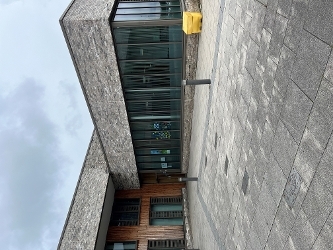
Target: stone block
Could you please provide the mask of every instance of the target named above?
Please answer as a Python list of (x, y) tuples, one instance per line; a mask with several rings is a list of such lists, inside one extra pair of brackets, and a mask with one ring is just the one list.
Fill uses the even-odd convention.
[(271, 38), (271, 34), (269, 33), (267, 29), (263, 28), (262, 31), (262, 36), (260, 42), (260, 47), (258, 55), (257, 62), (258, 66), (262, 68), (264, 70), (266, 66), (267, 62), (269, 46)]
[(283, 198), (281, 201), (277, 210), (276, 216), (272, 227), (276, 226), (278, 231), (279, 231), (281, 239), (282, 242), (286, 242), (287, 239), (294, 224), (295, 220), (295, 218), (292, 212)]
[(292, 168), (292, 169), (288, 178), (287, 181), (283, 196), (284, 196), (285, 201), (286, 201), (290, 208), (292, 208), (295, 202), (299, 192), (301, 186), (302, 180), (301, 176), (299, 174), (295, 168)]
[(314, 107), (311, 112), (306, 128), (306, 129), (311, 136), (313, 141), (313, 142), (318, 150), (324, 150), (331, 135), (333, 128), (333, 119), (328, 119), (327, 115), (323, 115), (325, 114), (325, 110), (321, 110), (317, 107)]
[(305, 32), (303, 28), (305, 19), (307, 18), (308, 4), (308, 0), (302, 0), (298, 1), (293, 1), (290, 14), (288, 25), (284, 42), (290, 49), (296, 52), (297, 49), (299, 45), (299, 42), (301, 38), (303, 33)]
[(323, 79), (316, 97), (314, 107), (315, 108), (325, 117), (327, 121), (332, 122), (333, 112), (333, 84), (326, 79), (324, 77)]
[(251, 38), (258, 44), (260, 43), (261, 35), (265, 16), (266, 12), (266, 8), (261, 2), (253, 0), (249, 1), (248, 11), (252, 17), (251, 22), (249, 29)]
[[(326, 231), (322, 231), (322, 232), (317, 238), (314, 244), (312, 249), (315, 250), (328, 250), (333, 249), (333, 244), (330, 243), (333, 242), (333, 240), (332, 238), (328, 238), (328, 240), (324, 239), (322, 235)], [(333, 232), (329, 232), (332, 234)]]
[(269, 161), (265, 157), (261, 151), (259, 151), (257, 155), (254, 157), (256, 157), (255, 176), (256, 181), (261, 185), (261, 182), (262, 184), (266, 172), (268, 168), (268, 165)]
[(333, 141), (331, 138), (330, 140), (325, 151), (319, 164), (317, 168), (317, 172), (315, 174), (314, 179), (318, 179), (330, 192), (332, 195), (333, 193), (333, 173), (332, 169), (333, 155)]
[(296, 154), (297, 148), (297, 144), (292, 137), (287, 129), (283, 124), (284, 123), (280, 122), (279, 123), (277, 130), (275, 134), (273, 145), (273, 149), (272, 151), (275, 157), (285, 176), (288, 177)]
[(321, 181), (316, 177), (312, 182), (309, 188), (306, 196), (304, 200), (302, 205), (302, 209), (306, 215), (307, 219), (311, 225), (315, 236), (316, 237), (319, 233), (326, 221), (332, 209), (333, 197), (330, 193), (326, 186), (322, 185)]
[(305, 126), (312, 107), (313, 103), (299, 88), (296, 84), (290, 81), (285, 102), (284, 110), (282, 112), (282, 120), (290, 133), (293, 137), (297, 143), (300, 143)]
[(258, 236), (254, 229), (253, 227), (250, 233), (250, 240), (247, 244), (247, 248), (245, 249), (249, 249), (249, 247), (254, 250), (255, 249), (262, 249), (262, 247), (259, 240)]
[(247, 193), (247, 189), (249, 180), (249, 176), (246, 170), (245, 170), (242, 181), (242, 188), (241, 186), (244, 195), (248, 194)]
[(251, 98), (252, 89), (253, 85), (253, 79), (247, 70), (244, 70), (243, 73), (244, 79), (244, 83), (242, 85), (242, 96), (244, 99), (245, 103), (249, 106)]
[(314, 100), (321, 80), (324, 73), (325, 69), (331, 49), (329, 45), (326, 44), (309, 33), (305, 32), (302, 37), (299, 48), (297, 50), (297, 57), (293, 69), (291, 76), (293, 80), (311, 100)]
[(280, 53), (280, 51), (283, 45), (283, 42), (288, 21), (289, 20), (281, 15), (277, 14), (275, 20), (274, 25), (272, 28), (272, 36), (270, 41), (269, 50), (269, 54), (272, 60), (277, 64), (278, 64)]
[(268, 158), (269, 160), (272, 147), (273, 142), (274, 134), (273, 130), (270, 124), (271, 123), (266, 122), (264, 126), (264, 128), (260, 143), (260, 149), (264, 155), (267, 160)]
[(306, 19), (304, 28), (330, 45), (333, 45), (333, 19), (332, 15), (333, 9), (333, 1), (320, 0), (316, 1), (311, 0), (313, 1), (309, 1), (308, 11), (308, 15)]
[(270, 227), (266, 224), (265, 219), (265, 218), (262, 213), (262, 207), (257, 207), (256, 214), (253, 221), (253, 227), (258, 237), (260, 244), (260, 249), (262, 249), (266, 242), (270, 231)]
[(322, 229), (314, 245), (314, 248), (312, 249), (319, 250), (328, 250), (333, 249), (333, 214), (331, 211), (330, 215)]
[(284, 190), (287, 179), (284, 175), (276, 160), (275, 159), (273, 154), (272, 153), (270, 159), (269, 163), (269, 167), (266, 173), (265, 177), (265, 181), (267, 184), (269, 190), (275, 203), (275, 204), (279, 204), (282, 195)]
[[(276, 15), (276, 10), (275, 10), (268, 8), (267, 7), (266, 14), (264, 19), (263, 28), (264, 28), (270, 33), (272, 33), (274, 25), (275, 20), (277, 13)], [(274, 1), (277, 2), (278, 4), (278, 1)]]
[(252, 77), (253, 78), (255, 74), (256, 63), (259, 49), (259, 47), (255, 41), (251, 39), (248, 47), (247, 52), (245, 64), (245, 67), (248, 71)]
[[(258, 128), (259, 128), (261, 133), (263, 132), (266, 121), (266, 117), (269, 111), (269, 97), (266, 97), (261, 91), (261, 93), (257, 109), (256, 118), (256, 124)], [(264, 83), (263, 85), (260, 87), (263, 87)]]
[(316, 142), (316, 140), (311, 132), (310, 132), (306, 130), (304, 134), (298, 151), (295, 159), (294, 166), (302, 177), (303, 181), (305, 182), (308, 187), (310, 183), (316, 170), (322, 156), (323, 151), (324, 150), (320, 148)]
[(325, 78), (329, 81), (330, 81), (331, 84), (333, 84), (333, 54), (332, 52), (329, 58), (329, 61), (328, 61), (324, 75)]
[(299, 216), (298, 216), (292, 229), (290, 234), (291, 242), (295, 249), (310, 250), (315, 240), (317, 235), (314, 232), (310, 224), (306, 215), (303, 211), (300, 211)]
[(261, 210), (261, 215), (264, 219), (269, 229), (270, 230), (272, 226), (276, 213), (278, 207), (278, 203), (275, 202), (270, 191), (270, 186), (271, 184), (265, 180), (262, 185), (260, 193), (260, 195), (257, 208)]
[(289, 15), (290, 9), (291, 11), (292, 0), (279, 0), (278, 2), (277, 9), (277, 13), (286, 17), (290, 16)]
[(272, 127), (273, 133), (275, 133), (276, 129), (277, 128), (281, 112), (285, 104), (284, 105), (284, 101), (283, 97), (277, 89), (276, 87), (273, 87), (270, 101), (269, 108), (266, 118), (267, 121), (270, 125)]
[(281, 52), (277, 69), (274, 82), (274, 85), (283, 97), (285, 97), (288, 86), (290, 82), (290, 77), (294, 64), (296, 56), (296, 54), (290, 50), (290, 49), (285, 46), (283, 46), (281, 50)]
[(280, 250), (284, 244), (284, 241), (283, 241), (280, 233), (276, 225), (276, 223), (272, 228), (267, 241), (266, 246), (265, 244), (265, 249), (274, 250)]

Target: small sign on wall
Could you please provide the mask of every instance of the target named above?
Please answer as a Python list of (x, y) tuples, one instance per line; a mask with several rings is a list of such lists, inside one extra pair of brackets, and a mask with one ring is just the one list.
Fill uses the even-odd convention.
[(168, 168), (167, 163), (161, 163), (161, 167), (164, 168)]

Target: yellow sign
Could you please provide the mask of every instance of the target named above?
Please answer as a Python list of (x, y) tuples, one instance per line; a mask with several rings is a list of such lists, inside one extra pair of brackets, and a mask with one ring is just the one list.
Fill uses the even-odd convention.
[(183, 30), (187, 35), (195, 33), (199, 33), (201, 32), (202, 20), (202, 15), (201, 13), (193, 12), (183, 12)]

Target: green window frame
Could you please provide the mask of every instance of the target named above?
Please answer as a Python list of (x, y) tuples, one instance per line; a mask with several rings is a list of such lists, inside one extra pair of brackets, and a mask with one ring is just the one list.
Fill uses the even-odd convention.
[[(183, 65), (184, 61), (182, 21), (181, 12), (181, 5), (179, 0), (172, 0), (168, 1), (162, 0), (140, 0), (134, 1), (118, 0), (110, 17), (110, 21), (117, 59), (132, 138), (138, 171), (142, 173), (147, 172), (158, 172), (162, 171), (173, 172), (181, 172), (182, 146), (183, 88), (181, 84), (183, 77)], [(163, 151), (170, 151), (174, 148), (180, 148), (179, 152), (174, 150), (171, 155), (156, 157), (156, 152)], [(139, 157), (142, 151), (146, 151), (144, 157)], [(169, 126), (158, 126), (166, 123)]]
[(125, 241), (121, 242), (107, 242), (105, 246), (105, 250), (137, 250), (137, 241)]
[(183, 239), (168, 239), (166, 240), (148, 240), (148, 250), (180, 250), (185, 249), (185, 240)]
[(110, 226), (135, 226), (139, 225), (140, 203), (140, 198), (131, 198), (129, 199), (115, 199), (114, 201), (110, 222)]
[(182, 197), (152, 197), (150, 201), (150, 225), (163, 226), (170, 226), (183, 225), (183, 210)]

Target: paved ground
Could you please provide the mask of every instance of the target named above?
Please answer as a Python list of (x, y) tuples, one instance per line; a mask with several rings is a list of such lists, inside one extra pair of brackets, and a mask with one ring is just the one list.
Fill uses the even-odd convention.
[(199, 176), (199, 183), (188, 183), (192, 227), (195, 247), (202, 249), (246, 249), (250, 250), (269, 249), (314, 249), (318, 250), (333, 249), (333, 114), (333, 1), (329, 0), (207, 0), (202, 0), (203, 30), (200, 39), (197, 78), (212, 78), (212, 86), (200, 86), (196, 88), (189, 176)]

